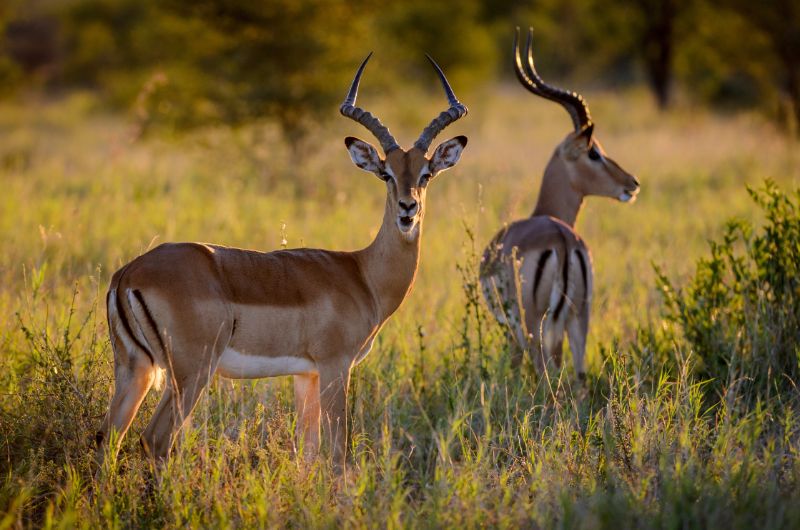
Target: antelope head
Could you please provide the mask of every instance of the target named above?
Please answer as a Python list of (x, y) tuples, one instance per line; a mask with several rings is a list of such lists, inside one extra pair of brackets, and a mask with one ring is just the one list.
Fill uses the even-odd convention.
[(431, 57), (427, 56), (437, 73), (446, 94), (450, 107), (438, 115), (423, 131), (419, 138), (409, 150), (402, 150), (386, 127), (373, 115), (354, 106), (361, 76), (371, 53), (359, 67), (347, 96), (340, 109), (341, 113), (363, 125), (377, 138), (384, 153), (383, 159), (371, 144), (354, 137), (347, 137), (344, 142), (356, 166), (375, 175), (387, 184), (387, 208), (392, 213), (401, 236), (408, 242), (416, 241), (424, 214), (427, 185), (439, 173), (454, 166), (458, 161), (467, 142), (466, 136), (458, 136), (440, 144), (429, 158), (426, 153), (432, 141), (445, 127), (467, 114), (467, 108), (458, 101), (443, 72)]
[(514, 45), (515, 71), (520, 83), (533, 94), (555, 102), (564, 107), (571, 116), (574, 128), (558, 146), (548, 166), (548, 173), (559, 178), (567, 178), (572, 189), (582, 196), (594, 195), (615, 198), (622, 202), (633, 202), (640, 188), (639, 181), (608, 156), (594, 134), (594, 127), (586, 100), (579, 94), (560, 89), (544, 82), (536, 71), (533, 58), (532, 41), (533, 31), (530, 27), (527, 42), (527, 61), (523, 63), (519, 47), (519, 27), (517, 30)]

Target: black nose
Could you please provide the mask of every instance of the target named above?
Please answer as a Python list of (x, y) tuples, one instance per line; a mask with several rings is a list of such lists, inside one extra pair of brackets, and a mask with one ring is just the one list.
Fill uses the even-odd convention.
[(403, 200), (399, 200), (399, 206), (403, 209), (407, 211), (409, 211), (413, 209), (413, 208), (417, 206), (417, 201), (413, 200), (408, 203), (404, 202)]
[(638, 179), (634, 176), (632, 176), (634, 184), (638, 187), (640, 187), (640, 183)]

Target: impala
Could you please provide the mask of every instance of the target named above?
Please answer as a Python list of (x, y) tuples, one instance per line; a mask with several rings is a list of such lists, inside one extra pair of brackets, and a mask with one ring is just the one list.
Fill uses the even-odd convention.
[[(166, 373), (167, 384), (160, 401), (140, 440), (146, 454), (157, 462), (166, 460), (178, 433), (215, 372), (227, 378), (257, 378), (293, 375), (297, 417), (296, 435), (308, 458), (319, 453), (321, 420), (324, 443), (330, 445), (335, 470), (343, 470), (346, 456), (347, 392), (352, 367), (365, 358), (383, 324), (397, 310), (412, 288), (418, 265), (427, 187), (432, 177), (456, 164), (468, 139), (462, 135), (441, 143), (429, 158), (425, 155), (433, 139), (448, 125), (465, 115), (468, 109), (458, 101), (439, 66), (429, 57), (448, 98), (449, 108), (432, 121), (409, 150), (402, 150), (379, 119), (355, 106), (359, 82), (371, 53), (360, 65), (340, 112), (361, 124), (377, 138), (386, 156), (382, 159), (372, 144), (348, 136), (344, 142), (355, 165), (383, 179), (387, 192), (383, 222), (373, 242), (364, 249), (351, 252), (299, 248), (266, 253), (201, 243), (166, 243), (129, 262), (113, 275), (107, 297), (108, 321), (115, 362), (115, 391), (97, 439), (99, 463), (110, 450), (115, 454), (142, 401), (159, 374)], [(116, 445), (109, 449), (109, 431), (117, 431)]]
[(517, 367), (527, 349), (539, 374), (552, 362), (560, 366), (565, 327), (573, 355), (574, 368), (579, 379), (585, 378), (584, 355), (589, 322), (593, 275), (591, 256), (587, 246), (573, 229), (585, 196), (593, 195), (611, 197), (623, 202), (632, 202), (639, 190), (639, 181), (606, 155), (593, 133), (594, 128), (586, 101), (582, 96), (545, 84), (534, 67), (531, 28), (527, 42), (527, 60), (524, 64), (519, 51), (519, 27), (514, 43), (515, 71), (520, 83), (533, 94), (558, 103), (570, 114), (574, 128), (557, 147), (545, 169), (537, 203), (531, 216), (507, 225), (495, 235), (483, 254), (480, 276), (483, 294), (496, 319), (506, 328), (510, 343), (515, 345), (511, 365)]

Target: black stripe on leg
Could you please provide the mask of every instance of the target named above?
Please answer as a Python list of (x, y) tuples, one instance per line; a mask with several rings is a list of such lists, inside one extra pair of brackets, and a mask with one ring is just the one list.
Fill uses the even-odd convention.
[(165, 345), (162, 338), (157, 325), (141, 294), (141, 293), (137, 288), (131, 291), (135, 297), (142, 307), (149, 324), (151, 328), (155, 333), (159, 343), (162, 352), (166, 351)]
[(533, 287), (533, 294), (534, 304), (537, 296), (537, 291), (546, 263), (547, 259), (549, 258), (553, 251), (552, 249), (547, 249), (542, 252), (537, 263), (537, 267), (535, 273)]
[(567, 252), (565, 252), (564, 262), (562, 267), (563, 283), (563, 290), (561, 296), (554, 312), (554, 320), (558, 320), (560, 314), (565, 304), (566, 300), (568, 286), (569, 264), (569, 256)]
[(153, 363), (155, 363), (153, 356), (147, 347), (138, 340), (132, 329), (128, 320), (123, 306), (121, 300), (120, 294), (117, 290), (115, 294), (116, 307), (119, 320), (122, 325), (124, 330), (128, 335), (137, 347), (144, 351)]

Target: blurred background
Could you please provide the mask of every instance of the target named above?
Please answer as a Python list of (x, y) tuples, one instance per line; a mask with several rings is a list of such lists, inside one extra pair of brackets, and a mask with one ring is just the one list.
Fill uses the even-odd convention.
[(753, 108), (792, 134), (800, 115), (800, 0), (699, 0), (461, 0), (457, 2), (418, 0), (391, 2), (377, 0), (4, 0), (0, 6), (0, 98), (26, 102), (78, 92), (89, 93), (96, 108), (127, 112), (143, 133), (155, 126), (181, 130), (208, 124), (237, 124), (257, 118), (275, 119), (290, 144), (302, 139), (312, 122), (337, 117), (336, 107), (359, 61), (371, 50), (377, 51), (369, 72), (369, 88), (387, 94), (399, 79), (438, 91), (422, 53), (431, 53), (446, 71), (460, 95), (485, 88), (497, 80), (512, 80), (510, 52), (513, 26), (535, 26), (539, 71), (551, 82), (593, 89), (617, 89), (646, 85), (661, 110), (675, 105), (706, 104), (723, 110)]

